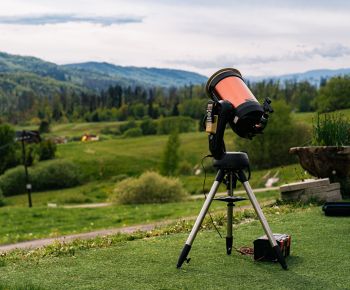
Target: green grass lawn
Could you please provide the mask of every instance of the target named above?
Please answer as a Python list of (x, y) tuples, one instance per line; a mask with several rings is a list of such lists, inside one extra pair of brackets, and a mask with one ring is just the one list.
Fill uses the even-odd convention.
[[(22, 259), (15, 262), (2, 261), (0, 285), (5, 289), (349, 289), (350, 282), (349, 271), (350, 262), (348, 258), (350, 231), (349, 218), (339, 218), (325, 217), (318, 206), (289, 213), (268, 215), (268, 219), (274, 232), (289, 233), (292, 237), (291, 255), (287, 260), (290, 269), (284, 272), (278, 264), (266, 262), (254, 262), (251, 257), (234, 253), (230, 256), (225, 255), (225, 242), (213, 231), (201, 231), (197, 237), (190, 254), (191, 262), (176, 270), (175, 265), (188, 233), (182, 233), (131, 241), (123, 241), (108, 247), (76, 251), (74, 256), (47, 257), (35, 259)], [(254, 239), (262, 235), (263, 231), (258, 221), (238, 225), (234, 231), (236, 247), (251, 246)]]
[[(159, 204), (127, 205), (112, 205), (107, 207), (97, 208), (51, 208), (35, 203), (36, 197), (34, 193), (34, 208), (30, 208), (17, 206), (8, 206), (0, 208), (0, 244), (5, 244), (47, 237), (55, 237), (63, 235), (83, 232), (87, 232), (99, 229), (113, 228), (131, 225), (150, 223), (162, 220), (193, 216), (197, 215), (205, 199), (187, 201), (175, 203)], [(259, 201), (274, 200), (279, 197), (279, 193), (275, 191), (256, 194)], [(214, 212), (215, 210), (226, 211), (225, 205), (219, 202), (213, 202), (211, 208)], [(239, 204), (244, 205), (249, 203), (247, 200)]]

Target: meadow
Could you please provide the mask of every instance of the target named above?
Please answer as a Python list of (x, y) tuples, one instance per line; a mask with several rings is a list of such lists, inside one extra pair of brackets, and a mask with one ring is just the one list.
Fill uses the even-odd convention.
[[(32, 239), (57, 236), (100, 229), (133, 225), (144, 222), (149, 223), (165, 219), (174, 219), (196, 215), (202, 204), (202, 200), (186, 201), (179, 203), (131, 206), (114, 204), (103, 208), (62, 208), (66, 205), (108, 202), (116, 183), (128, 176), (137, 176), (148, 170), (159, 170), (161, 158), (169, 135), (157, 135), (128, 138), (106, 136), (102, 134), (102, 141), (86, 142), (77, 141), (58, 145), (57, 159), (69, 160), (79, 165), (83, 179), (83, 184), (72, 188), (39, 192), (33, 192), (32, 197), (34, 209), (27, 209), (27, 195), (19, 195), (5, 198), (5, 206), (0, 209), (0, 214), (3, 218), (0, 225), (2, 237), (0, 243), (10, 243)], [(210, 158), (204, 162), (208, 172), (204, 174), (201, 164), (202, 157), (208, 154), (207, 134), (203, 132), (180, 133), (180, 152), (181, 160), (185, 160), (194, 168), (193, 172), (199, 169), (199, 174), (180, 174), (178, 177), (189, 194), (201, 194), (208, 191), (214, 179), (215, 172), (210, 170), (211, 164)], [(279, 180), (274, 186), (304, 179), (309, 177), (297, 163), (263, 170), (253, 170), (250, 182), (253, 188), (264, 187), (268, 178), (278, 174)], [(107, 127), (119, 126), (119, 123), (107, 122), (99, 123), (61, 124), (54, 125), (49, 136), (76, 136), (87, 132), (97, 134)], [(277, 190), (269, 192), (256, 194), (260, 201), (275, 200), (279, 198), (279, 194)], [(228, 150), (233, 150), (236, 137), (229, 129), (226, 135), (226, 142)], [(212, 210), (225, 210), (222, 206), (214, 204)], [(219, 192), (226, 191), (225, 185), (221, 185)], [(242, 190), (241, 186), (238, 182), (237, 190)], [(52, 205), (58, 208), (48, 208), (48, 204)], [(206, 176), (205, 185), (202, 185)], [(306, 115), (305, 121), (310, 116)], [(298, 120), (304, 120), (300, 116)]]

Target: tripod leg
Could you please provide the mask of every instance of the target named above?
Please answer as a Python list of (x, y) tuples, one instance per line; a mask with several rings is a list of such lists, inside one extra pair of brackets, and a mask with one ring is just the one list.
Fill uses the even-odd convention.
[(277, 259), (281, 265), (283, 269), (287, 270), (287, 264), (286, 264), (284, 256), (283, 256), (279, 246), (276, 241), (271, 230), (267, 221), (255, 196), (249, 183), (243, 171), (241, 171), (237, 174), (239, 175), (239, 179), (243, 184), (244, 187), (258, 217), (267, 236), (269, 240), (271, 246), (275, 252)]
[(233, 243), (233, 236), (232, 232), (233, 222), (233, 208), (234, 204), (231, 202), (227, 204), (227, 228), (226, 245), (227, 255), (230, 255), (232, 251)]
[(198, 232), (206, 214), (215, 195), (222, 181), (225, 174), (223, 170), (219, 169), (217, 173), (216, 178), (210, 190), (199, 214), (191, 231), (183, 249), (179, 257), (177, 265), (177, 269), (181, 267), (184, 261), (190, 262), (189, 261), (187, 257), (189, 252), (190, 252), (192, 244)]
[[(233, 241), (233, 210), (234, 204), (231, 202), (230, 201), (227, 205), (227, 228), (226, 245), (227, 255), (230, 255), (232, 251)], [(233, 196), (233, 175), (234, 174), (230, 173), (228, 175), (228, 182), (227, 186), (228, 192), (227, 190), (228, 196)]]

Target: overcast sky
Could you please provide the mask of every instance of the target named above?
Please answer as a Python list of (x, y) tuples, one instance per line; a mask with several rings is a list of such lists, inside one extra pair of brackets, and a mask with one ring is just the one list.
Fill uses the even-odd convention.
[(23, 55), (30, 55), (60, 64), (88, 61), (105, 61), (121, 65), (176, 68), (194, 71), (208, 75), (223, 67), (236, 67), (245, 75), (276, 75), (322, 68), (339, 68), (350, 67), (350, 1), (307, 1), (295, 0), (285, 1), (259, 0), (251, 1), (143, 0), (130, 1), (106, 0), (62, 0), (58, 1), (38, 0), (1, 0), (0, 17), (0, 51)]

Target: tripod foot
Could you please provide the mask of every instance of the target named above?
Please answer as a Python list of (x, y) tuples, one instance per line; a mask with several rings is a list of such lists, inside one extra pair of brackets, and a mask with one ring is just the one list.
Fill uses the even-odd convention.
[(233, 242), (233, 237), (226, 237), (226, 245), (227, 255), (231, 255)]
[(185, 245), (179, 257), (177, 265), (177, 268), (180, 268), (185, 261), (188, 263), (189, 263), (190, 259), (191, 258), (187, 258), (187, 256), (191, 249), (191, 245), (185, 244)]
[(273, 247), (273, 249), (276, 255), (278, 261), (281, 265), (284, 270), (287, 270), (288, 268), (284, 257), (279, 246), (280, 245), (277, 245)]

